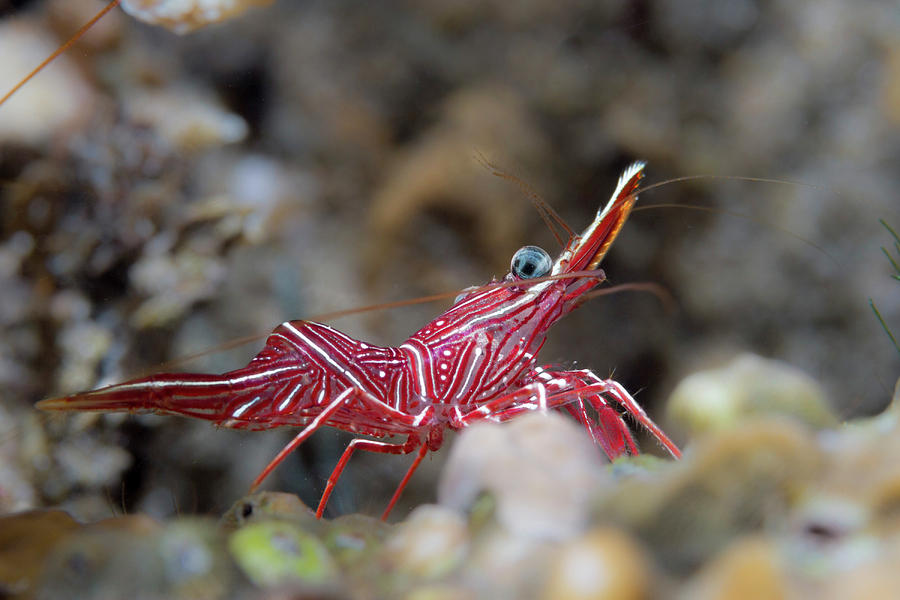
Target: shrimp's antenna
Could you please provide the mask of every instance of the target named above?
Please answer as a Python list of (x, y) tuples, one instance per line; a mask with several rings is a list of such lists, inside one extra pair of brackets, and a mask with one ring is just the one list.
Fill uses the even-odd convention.
[(742, 176), (734, 175), (706, 175), (692, 175), (673, 178), (662, 181), (645, 186), (635, 191), (637, 195), (653, 189), (674, 183), (679, 183), (702, 180), (726, 180), (737, 181), (801, 186), (823, 191), (829, 189), (825, 187), (807, 182), (791, 180), (770, 178)]
[[(415, 298), (364, 306), (308, 316), (303, 320), (319, 322), (331, 321), (344, 317), (363, 313), (404, 307), (455, 298), (468, 290), (459, 289)], [(155, 366), (153, 371), (162, 370), (169, 370), (186, 364), (217, 352), (228, 350), (266, 339), (271, 333), (265, 333), (239, 337), (218, 345), (214, 349), (193, 353), (164, 362)], [(602, 270), (587, 270), (529, 279), (530, 284), (566, 279), (574, 279), (580, 277), (595, 277), (601, 280), (605, 278)], [(487, 285), (500, 288), (522, 286), (520, 281), (511, 282), (493, 282)]]
[(112, 0), (70, 38), (45, 59), (34, 69), (20, 81), (0, 99), (0, 105), (4, 104), (10, 97), (18, 91), (37, 74), (60, 55), (66, 51), (76, 42), (99, 20), (118, 5), (121, 0)]
[(560, 246), (565, 246), (566, 242), (559, 233), (557, 226), (561, 228), (569, 238), (575, 235), (573, 231), (556, 211), (544, 200), (532, 186), (518, 177), (503, 170), (493, 164), (480, 152), (476, 152), (475, 157), (478, 162), (495, 176), (511, 182), (518, 186), (522, 192), (528, 196), (544, 222), (553, 234)]
[(764, 227), (767, 227), (787, 236), (793, 238), (806, 245), (818, 251), (837, 266), (841, 266), (841, 262), (820, 245), (793, 232), (789, 229), (753, 216), (748, 214), (719, 208), (695, 205), (674, 203), (658, 203), (656, 204), (647, 204), (634, 208), (633, 212), (648, 210), (667, 208), (674, 208), (686, 210), (691, 210), (707, 212), (719, 215), (723, 214), (733, 217), (748, 220)]

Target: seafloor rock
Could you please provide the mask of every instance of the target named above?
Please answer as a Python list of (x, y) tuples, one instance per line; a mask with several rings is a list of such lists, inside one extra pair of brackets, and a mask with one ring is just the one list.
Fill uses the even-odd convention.
[(784, 567), (777, 546), (770, 541), (752, 537), (743, 538), (711, 560), (695, 578), (682, 588), (680, 598), (687, 600), (773, 600), (788, 598), (790, 573), (783, 572)]
[(29, 590), (40, 574), (44, 560), (54, 547), (71, 532), (77, 529), (81, 526), (65, 512), (57, 510), (37, 510), (0, 517), (0, 595), (17, 594)]
[(683, 379), (672, 393), (667, 404), (668, 419), (692, 438), (699, 434), (734, 428), (750, 417), (766, 415), (782, 415), (796, 419), (813, 427), (834, 426), (837, 421), (829, 407), (822, 388), (815, 380), (801, 371), (781, 361), (770, 360), (751, 354), (742, 354), (723, 367), (694, 373)]
[(496, 512), (478, 517), (474, 513), (470, 518), (473, 541), (456, 578), (468, 588), (486, 597), (501, 598), (519, 598), (533, 595), (540, 587), (548, 567), (548, 559), (558, 547), (556, 542), (521, 535), (497, 523)]
[[(895, 566), (900, 557), (900, 524), (895, 457), (900, 454), (898, 423), (893, 406), (881, 416), (813, 433), (795, 420), (779, 417), (746, 421), (726, 431), (711, 433), (686, 450), (681, 462), (636, 456), (602, 468), (582, 429), (558, 415), (529, 414), (509, 423), (475, 426), (456, 441), (462, 456), (449, 459), (441, 494), (453, 507), (423, 504), (395, 526), (359, 514), (319, 521), (297, 497), (264, 491), (243, 498), (227, 511), (218, 526), (208, 520), (176, 519), (164, 526), (143, 517), (117, 518), (82, 527), (64, 516), (15, 515), (0, 521), (2, 532), (34, 531), (28, 544), (0, 536), (0, 549), (20, 550), (26, 576), (17, 579), (2, 571), (4, 585), (34, 592), (36, 598), (55, 598), (73, 590), (87, 599), (111, 596), (232, 598), (263, 592), (323, 597), (444, 599), (473, 598), (634, 599), (672, 597), (704, 600), (797, 597), (846, 598), (862, 588), (873, 598), (887, 597), (896, 584)], [(596, 495), (591, 524), (585, 521), (582, 495)], [(562, 516), (577, 512), (576, 526)]]
[(880, 544), (870, 548), (865, 560), (855, 561), (848, 564), (836, 563), (837, 567), (829, 572), (828, 575), (812, 582), (801, 580), (804, 585), (796, 597), (815, 597), (824, 600), (840, 600), (862, 598), (869, 600), (891, 600), (897, 597), (897, 591), (900, 587), (900, 572), (897, 567), (900, 562), (900, 540), (896, 536), (887, 544)]
[(458, 567), (467, 552), (469, 541), (469, 535), (466, 522), (458, 513), (442, 506), (424, 505), (415, 509), (405, 521), (397, 526), (395, 530), (384, 543), (382, 560), (388, 568), (417, 579), (437, 579)]
[(549, 571), (540, 596), (544, 600), (639, 600), (648, 597), (652, 587), (650, 564), (642, 549), (628, 534), (612, 529), (595, 529), (583, 536), (568, 542), (555, 552), (550, 560)]
[(251, 523), (268, 520), (282, 520), (296, 523), (305, 529), (310, 529), (314, 531), (321, 526), (321, 522), (315, 519), (314, 512), (308, 507), (295, 495), (281, 492), (261, 491), (249, 495), (235, 502), (232, 506), (222, 517), (222, 525), (227, 530), (233, 530)]
[(274, 587), (295, 587), (306, 590), (321, 591), (334, 587), (337, 583), (337, 567), (329, 552), (318, 538), (295, 524), (287, 521), (269, 520), (245, 525), (230, 535), (228, 545), (231, 555), (249, 579), (258, 586), (265, 588)]
[(239, 116), (225, 109), (219, 101), (194, 89), (174, 87), (166, 90), (142, 89), (133, 91), (126, 100), (126, 112), (131, 120), (139, 125), (153, 128), (161, 138), (180, 151), (195, 152), (241, 141), (246, 137), (248, 130), (246, 122)]
[(225, 598), (237, 588), (240, 580), (229, 557), (225, 551), (225, 537), (210, 518), (179, 518), (167, 524), (157, 537), (155, 545), (162, 562), (163, 580), (168, 593), (174, 598), (203, 599)]
[(822, 452), (808, 431), (796, 424), (778, 420), (764, 420), (745, 423), (742, 427), (708, 437), (686, 451), (683, 460), (664, 470), (625, 477), (620, 484), (603, 491), (596, 507), (595, 521), (614, 522), (639, 536), (661, 564), (674, 573), (690, 571), (712, 557), (737, 536), (771, 529), (785, 524), (797, 490), (815, 480), (824, 462)]
[[(95, 100), (93, 91), (69, 58), (63, 55), (9, 99), (0, 110), (0, 142), (13, 142), (31, 145), (39, 145), (78, 123), (85, 121), (92, 112)], [(0, 80), (5, 88), (22, 78), (56, 48), (57, 43), (33, 23), (18, 20), (0, 22)]]
[(147, 517), (137, 515), (112, 519), (81, 527), (63, 539), (45, 560), (40, 578), (35, 587), (34, 596), (38, 598), (55, 598), (70, 597), (88, 598), (152, 596), (161, 594), (165, 589), (162, 558), (157, 551), (155, 542), (162, 526)]
[(555, 412), (546, 415), (538, 413), (527, 414), (500, 427), (494, 424), (476, 425), (463, 432), (454, 445), (439, 486), (438, 496), (442, 504), (460, 510), (469, 509), (480, 493), (489, 492), (496, 500), (497, 519), (505, 527), (520, 536), (550, 539), (564, 539), (581, 530), (587, 522), (590, 497), (601, 478), (600, 466), (605, 461), (579, 425)]
[(392, 532), (392, 527), (379, 519), (361, 514), (351, 514), (338, 517), (330, 522), (322, 537), (326, 546), (334, 557), (343, 568), (352, 569), (359, 565), (374, 564), (384, 542)]

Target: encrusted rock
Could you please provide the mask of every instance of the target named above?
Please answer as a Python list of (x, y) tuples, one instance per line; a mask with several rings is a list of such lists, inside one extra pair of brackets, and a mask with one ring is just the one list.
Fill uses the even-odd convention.
[(638, 600), (649, 597), (651, 575), (648, 561), (637, 542), (621, 531), (610, 529), (596, 529), (584, 536), (566, 544), (552, 556), (548, 575), (541, 594), (543, 600)]
[(444, 507), (433, 505), (422, 505), (413, 511), (406, 521), (398, 525), (395, 531), (384, 543), (384, 559), (393, 569), (417, 578), (430, 579), (439, 577), (450, 572), (460, 564), (468, 548), (468, 530), (465, 520), (457, 513)]
[(590, 495), (601, 478), (602, 455), (592, 444), (586, 434), (574, 421), (554, 412), (546, 415), (537, 413), (524, 415), (508, 423), (475, 425), (462, 433), (455, 443), (440, 483), (438, 495), (441, 503), (456, 509), (468, 509), (481, 492), (488, 491), (497, 498), (497, 519), (510, 530), (525, 536), (553, 539), (565, 538), (580, 530), (586, 522)]
[(755, 416), (782, 415), (816, 427), (834, 426), (838, 421), (830, 410), (821, 386), (809, 376), (784, 362), (766, 359), (753, 354), (742, 354), (723, 367), (698, 372), (684, 378), (671, 394), (667, 407), (671, 421), (692, 435), (736, 427), (746, 419)]

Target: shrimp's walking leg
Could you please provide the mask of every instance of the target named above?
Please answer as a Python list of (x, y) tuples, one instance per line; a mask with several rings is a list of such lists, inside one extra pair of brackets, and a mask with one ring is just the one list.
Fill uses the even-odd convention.
[[(381, 521), (386, 521), (388, 516), (414, 473), (425, 456), (429, 448), (427, 443), (423, 442), (416, 457), (413, 461), (391, 498), (381, 517)], [(406, 452), (411, 452), (415, 445), (414, 445)]]
[(546, 412), (551, 406), (548, 400), (547, 387), (541, 382), (534, 382), (477, 406), (451, 420), (451, 428), (456, 429), (461, 429), (483, 420), (498, 422), (504, 421), (513, 416), (522, 412), (539, 410)]
[(615, 409), (608, 405), (598, 406), (592, 406), (596, 410), (598, 423), (593, 422), (587, 412), (586, 403), (579, 397), (576, 404), (569, 404), (562, 407), (580, 422), (590, 434), (594, 442), (602, 447), (608, 456), (612, 458), (627, 454), (635, 455), (640, 453), (630, 430), (620, 414)]
[[(638, 422), (642, 426), (675, 458), (681, 458), (681, 452), (675, 444), (647, 414), (643, 409), (621, 384), (611, 379), (603, 379), (588, 369), (578, 371), (565, 371), (552, 374), (558, 377), (565, 376), (586, 383), (588, 388), (595, 389), (599, 386), (601, 389), (587, 397), (587, 400), (602, 418), (605, 409), (610, 408), (604, 396), (611, 398)], [(601, 426), (608, 426), (608, 423), (601, 423)]]
[(262, 482), (284, 459), (312, 435), (316, 430), (325, 425), (329, 425), (329, 419), (335, 415), (342, 407), (354, 400), (359, 400), (366, 409), (376, 409), (379, 415), (390, 416), (396, 424), (411, 426), (415, 425), (415, 416), (400, 412), (363, 390), (351, 387), (344, 390), (339, 394), (286, 445), (266, 467), (253, 482), (250, 488), (250, 493), (254, 492)]
[(331, 474), (322, 495), (316, 511), (316, 517), (321, 518), (332, 491), (354, 451), (358, 449), (376, 453), (395, 454), (408, 454), (419, 448), (419, 453), (394, 493), (381, 518), (385, 521), (412, 475), (427, 452), (427, 445), (417, 436), (410, 435), (406, 442), (402, 444), (395, 444), (373, 440), (358, 438), (353, 440), (349, 443)]
[(628, 454), (640, 454), (629, 427), (620, 414), (600, 397), (591, 406), (596, 412), (596, 424), (588, 413), (584, 397), (598, 394), (603, 391), (603, 387), (584, 385), (577, 387), (568, 386), (548, 394), (545, 384), (537, 383), (525, 387), (502, 398), (491, 402), (492, 406), (485, 405), (485, 408), (494, 408), (493, 412), (480, 411), (477, 415), (474, 410), (463, 419), (465, 427), (477, 420), (488, 419), (498, 422), (505, 422), (525, 412), (539, 410), (539, 403), (535, 401), (536, 395), (534, 389), (542, 390), (545, 396), (546, 407), (567, 411), (580, 423), (585, 427), (594, 442), (599, 445), (611, 460), (617, 457)]
[[(251, 494), (279, 464), (322, 426), (329, 424), (329, 420), (342, 408), (354, 400), (361, 402), (363, 409), (371, 411), (379, 415), (389, 415), (394, 423), (409, 430), (417, 428), (433, 414), (432, 408), (419, 415), (411, 415), (398, 411), (365, 391), (357, 388), (347, 388), (337, 396), (285, 446), (257, 477), (250, 489)], [(352, 440), (340, 458), (327, 483), (317, 509), (317, 518), (321, 517), (328, 499), (344, 468), (355, 450), (360, 449), (375, 452), (393, 454), (408, 454), (421, 445), (420, 452), (397, 489), (382, 517), (386, 519), (408, 481), (427, 451), (428, 445), (415, 435), (410, 435), (405, 444), (394, 444), (359, 438)]]
[(332, 401), (282, 449), (257, 477), (251, 485), (249, 492), (253, 493), (267, 476), (292, 452), (322, 426), (326, 424), (328, 420), (352, 396), (359, 391), (355, 388), (348, 388), (343, 391)]
[[(537, 368), (526, 379), (529, 383), (507, 395), (494, 399), (463, 415), (454, 424), (456, 428), (465, 427), (479, 420), (506, 421), (524, 412), (551, 408), (564, 409), (575, 417), (588, 431), (596, 443), (600, 445), (611, 459), (626, 454), (637, 454), (638, 450), (628, 426), (610, 401), (614, 402), (631, 415), (659, 441), (674, 458), (681, 458), (681, 451), (652, 420), (621, 384), (610, 379), (604, 380), (589, 370), (565, 371)], [(597, 414), (597, 423), (588, 415), (586, 405), (590, 406)]]

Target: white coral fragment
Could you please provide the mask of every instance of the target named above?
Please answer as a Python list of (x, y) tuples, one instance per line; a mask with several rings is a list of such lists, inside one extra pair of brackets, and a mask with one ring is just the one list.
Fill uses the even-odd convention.
[(167, 90), (143, 90), (128, 97), (126, 103), (126, 109), (130, 118), (137, 122), (152, 126), (169, 145), (184, 151), (201, 150), (242, 141), (248, 133), (248, 126), (240, 116), (229, 111), (215, 99), (195, 90), (178, 88)]
[(505, 424), (481, 423), (466, 429), (453, 446), (439, 486), (438, 497), (441, 504), (455, 510), (464, 510), (470, 507), (481, 491), (489, 491), (497, 501), (497, 517), (507, 530), (520, 537), (549, 540), (564, 539), (582, 530), (587, 522), (590, 496), (600, 481), (602, 458), (583, 430), (572, 421), (556, 413), (547, 414), (531, 413)]
[(251, 7), (271, 4), (271, 0), (123, 0), (121, 4), (123, 10), (135, 18), (150, 24), (162, 26), (178, 34), (185, 34), (203, 26), (219, 22), (240, 15)]
[[(93, 91), (70, 59), (62, 55), (44, 70), (41, 74), (13, 95), (0, 111), (0, 140), (35, 145), (43, 144), (61, 131), (74, 126), (88, 117), (94, 104)], [(16, 82), (26, 75), (41, 60), (50, 54), (58, 44), (55, 40), (37, 27), (22, 21), (10, 21), (0, 24), (0, 82)], [(0, 95), (8, 90), (2, 89)]]

